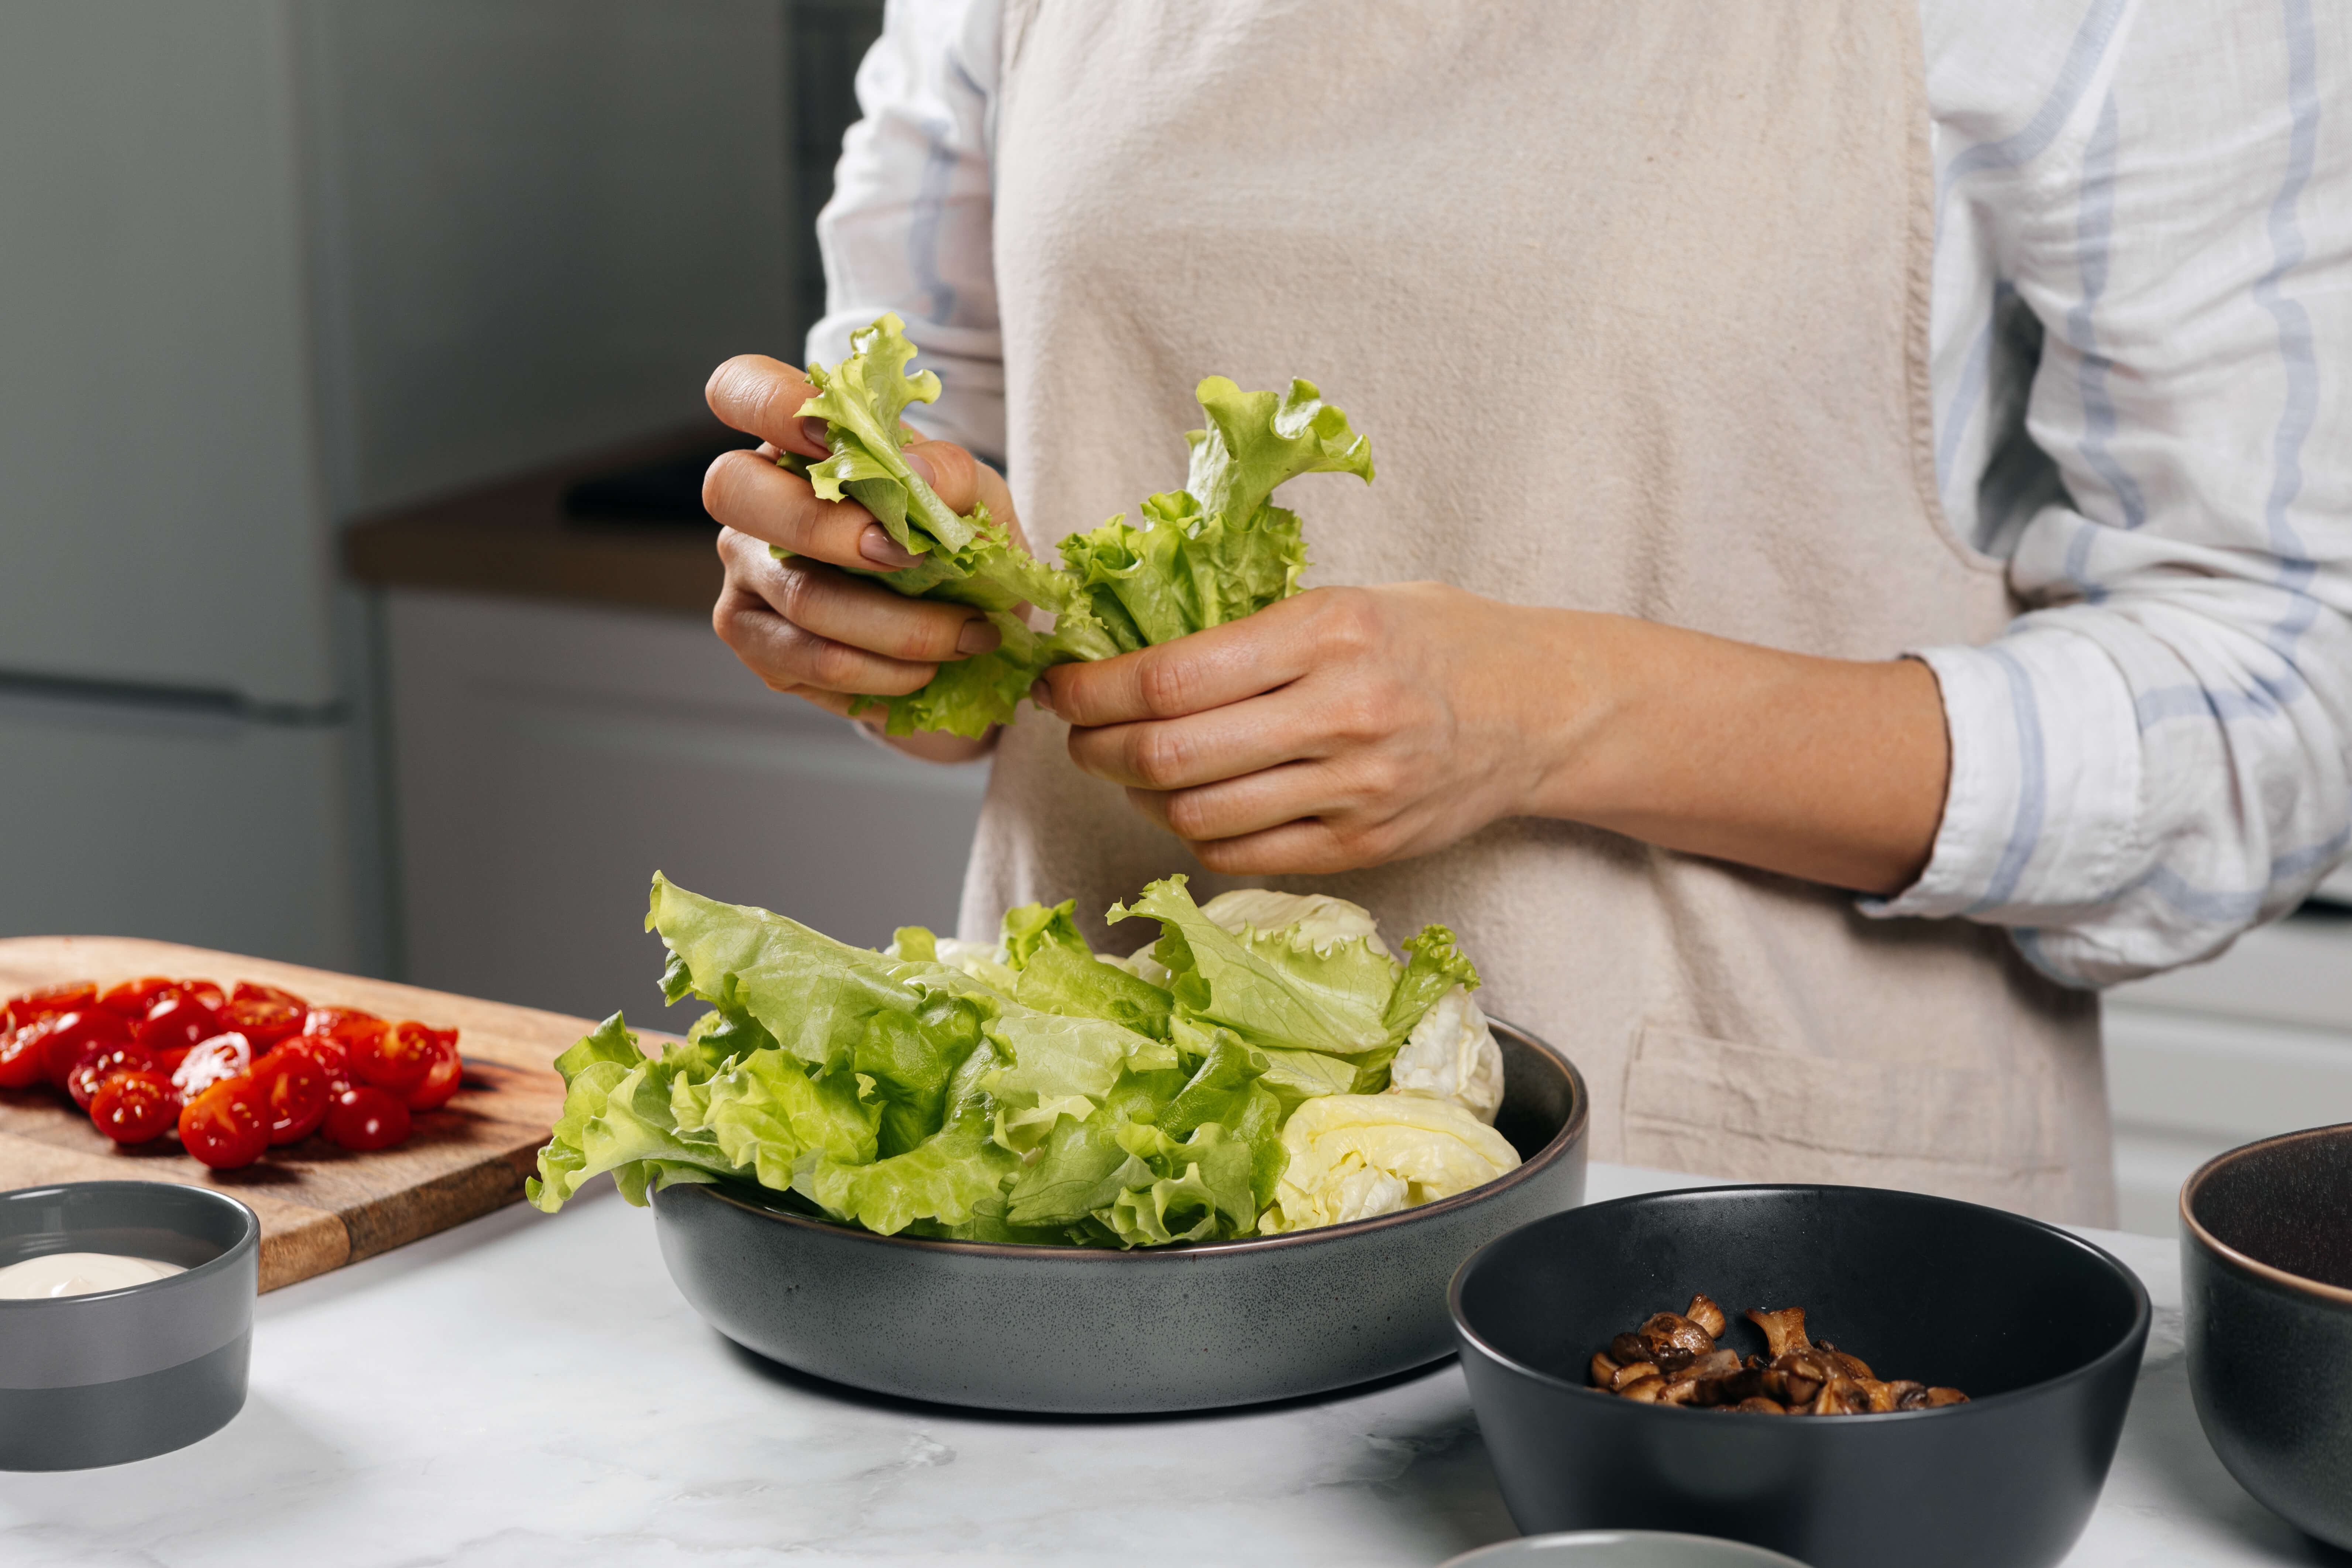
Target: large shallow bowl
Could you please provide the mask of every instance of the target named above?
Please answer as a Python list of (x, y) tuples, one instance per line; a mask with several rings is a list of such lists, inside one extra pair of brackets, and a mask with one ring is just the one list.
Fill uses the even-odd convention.
[(1786, 1556), (1742, 1542), (1677, 1533), (1609, 1531), (1558, 1533), (1521, 1538), (1482, 1548), (1448, 1560), (1441, 1568), (1805, 1568)]
[(1547, 1044), (1497, 1021), (1507, 1075), (1497, 1125), (1525, 1162), (1497, 1182), (1413, 1210), (1318, 1230), (1244, 1240), (1129, 1252), (886, 1237), (767, 1207), (739, 1189), (678, 1184), (654, 1195), (660, 1249), (675, 1281), (696, 1310), (738, 1344), (809, 1373), (879, 1393), (970, 1405), (1046, 1413), (1139, 1413), (1226, 1406), (1317, 1393), (1402, 1372), (1452, 1353), (1445, 1283), (1462, 1260), (1507, 1230), (1582, 1201), (1589, 1097), (1574, 1068)]
[(2222, 1463), (2249, 1492), (2299, 1528), (2338, 1547), (2352, 1548), (2352, 1123), (2286, 1134), (2231, 1151), (2208, 1163), (2185, 1184), (2179, 1201), (2185, 1341), (2190, 1384), (2200, 1423)]
[(0, 1469), (54, 1470), (114, 1465), (166, 1452), (206, 1436), (236, 1416), (246, 1398), (251, 1326), (257, 1280), (258, 1221), (247, 1206), (218, 1192), (171, 1184), (106, 1180), (28, 1188), (0, 1194), (0, 1266), (63, 1251), (112, 1253), (180, 1264), (184, 1272), (125, 1288), (65, 1298), (0, 1300)]
[[(2112, 1459), (2150, 1323), (2149, 1299), (2135, 1275), (2105, 1252), (2053, 1226), (1976, 1205), (1881, 1189), (1819, 1186), (1735, 1186), (1638, 1196), (1547, 1217), (1487, 1246), (1457, 1275), (1450, 1296), (1473, 1402), (1512, 1518), (1528, 1532), (1610, 1528), (1685, 1531), (1752, 1542), (1820, 1568), (2045, 1568), (2061, 1561), (2088, 1520)], [(1831, 1418), (1732, 1414), (1627, 1402), (1584, 1387), (1590, 1355), (1658, 1310), (1678, 1310), (1704, 1291), (1732, 1319), (1725, 1342), (1746, 1355), (1763, 1347), (1744, 1310), (1804, 1307), (1811, 1337), (1859, 1356), (1882, 1376), (1960, 1387), (1972, 1403), (1930, 1411)]]

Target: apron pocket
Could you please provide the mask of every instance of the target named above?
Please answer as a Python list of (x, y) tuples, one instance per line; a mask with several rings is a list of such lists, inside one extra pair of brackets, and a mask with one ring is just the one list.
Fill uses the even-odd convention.
[(1973, 1167), (2014, 1175), (2065, 1166), (2052, 1133), (2047, 1098), (2021, 1075), (1895, 1061), (1837, 1060), (1744, 1045), (1649, 1024), (1643, 1027), (1628, 1067), (1625, 1099), (1626, 1158), (1637, 1164), (1678, 1161), (1685, 1169), (1748, 1165), (1777, 1150), (1791, 1157), (1772, 1162), (1790, 1179), (1825, 1179), (1850, 1160)]

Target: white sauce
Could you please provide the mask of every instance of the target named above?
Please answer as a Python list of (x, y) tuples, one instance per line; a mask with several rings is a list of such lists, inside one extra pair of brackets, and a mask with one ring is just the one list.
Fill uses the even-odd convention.
[(100, 1253), (68, 1252), (41, 1256), (0, 1268), (0, 1300), (29, 1300), (60, 1298), (115, 1289), (163, 1279), (184, 1271), (183, 1266), (136, 1257)]

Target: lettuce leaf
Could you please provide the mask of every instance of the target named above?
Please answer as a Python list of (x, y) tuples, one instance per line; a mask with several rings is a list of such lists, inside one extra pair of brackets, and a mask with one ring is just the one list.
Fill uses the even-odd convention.
[(566, 1079), (566, 1100), (546, 1146), (538, 1154), (538, 1177), (526, 1181), (526, 1198), (543, 1212), (554, 1213), (588, 1180), (609, 1170), (628, 1202), (643, 1206), (649, 1184), (665, 1186), (677, 1181), (702, 1182), (749, 1174), (747, 1168), (728, 1156), (716, 1136), (704, 1130), (680, 1130), (673, 1111), (673, 1084), (679, 1074), (707, 1065), (707, 1055), (691, 1044), (672, 1046), (660, 1059), (645, 1058), (618, 1012), (557, 1058), (556, 1065)]
[[(808, 366), (815, 394), (797, 412), (826, 420), (828, 456), (813, 461), (788, 455), (778, 462), (806, 476), (820, 499), (862, 503), (918, 563), (898, 573), (870, 574), (899, 593), (969, 605), (982, 610), (1003, 639), (992, 652), (942, 663), (929, 684), (908, 696), (859, 698), (852, 713), (883, 708), (888, 734), (939, 731), (976, 737), (1013, 720), (1017, 703), (1045, 669), (1056, 663), (1103, 658), (1245, 616), (1295, 592), (1307, 559), (1299, 518), (1269, 501), (1278, 485), (1305, 472), (1339, 471), (1373, 479), (1369, 445), (1308, 382), (1294, 381), (1286, 392), (1244, 392), (1224, 377), (1210, 376), (1195, 389), (1207, 423), (1188, 436), (1192, 457), (1185, 489), (1147, 499), (1138, 525), (1118, 519), (1062, 542), (1059, 569), (1033, 558), (981, 504), (969, 516), (952, 512), (905, 459), (904, 410), (940, 396), (937, 375), (908, 371), (917, 351), (895, 313), (852, 335), (852, 353), (835, 367)], [(1025, 603), (1052, 616), (1052, 631), (1038, 633), (1020, 612)]]

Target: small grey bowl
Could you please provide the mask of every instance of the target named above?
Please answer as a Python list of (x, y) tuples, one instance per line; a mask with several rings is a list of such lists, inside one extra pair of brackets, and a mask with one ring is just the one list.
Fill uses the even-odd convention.
[(2352, 1123), (2289, 1133), (2229, 1151), (2208, 1163), (2183, 1185), (2179, 1208), (2185, 1343), (2191, 1391), (2201, 1426), (2225, 1468), (2255, 1498), (2305, 1532), (2337, 1547), (2352, 1549)]
[(1795, 1560), (1758, 1546), (1711, 1537), (1664, 1532), (1601, 1531), (1543, 1534), (1500, 1542), (1449, 1559), (1441, 1568), (1804, 1568)]
[(257, 1287), (258, 1220), (242, 1203), (207, 1189), (151, 1182), (107, 1180), (0, 1192), (0, 1267), (59, 1251), (116, 1253), (181, 1264), (185, 1272), (131, 1287), (72, 1297), (0, 1301), (0, 1470), (60, 1470), (121, 1464), (182, 1447), (216, 1431), (237, 1414), (246, 1398), (252, 1319)]
[(1525, 1162), (1496, 1182), (1422, 1207), (1326, 1228), (1226, 1242), (1130, 1251), (887, 1237), (769, 1206), (748, 1189), (680, 1184), (656, 1193), (653, 1203), (662, 1256), (687, 1301), (730, 1339), (760, 1354), (826, 1379), (887, 1394), (997, 1409), (1064, 1414), (1134, 1414), (1229, 1406), (1325, 1392), (1442, 1360), (1454, 1351), (1445, 1288), (1455, 1268), (1490, 1239), (1582, 1201), (1589, 1100), (1581, 1078), (1562, 1055), (1521, 1030), (1494, 1022), (1505, 1065), (1505, 1100), (1495, 1123)]

